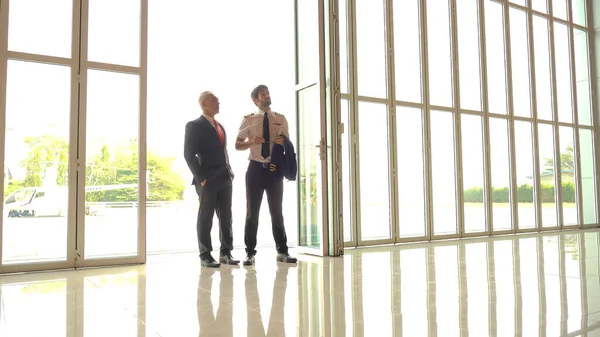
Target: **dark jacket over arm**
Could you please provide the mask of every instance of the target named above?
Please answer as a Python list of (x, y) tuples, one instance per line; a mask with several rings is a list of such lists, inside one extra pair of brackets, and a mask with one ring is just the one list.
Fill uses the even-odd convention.
[(275, 144), (271, 156), (271, 160), (270, 171), (274, 174), (284, 177), (290, 181), (295, 181), (297, 174), (297, 161), (294, 147), (291, 141), (286, 137), (282, 135), (284, 138), (284, 145)]

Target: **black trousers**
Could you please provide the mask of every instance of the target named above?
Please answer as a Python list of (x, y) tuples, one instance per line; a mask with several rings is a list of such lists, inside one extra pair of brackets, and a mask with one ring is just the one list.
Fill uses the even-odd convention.
[(205, 258), (209, 256), (213, 249), (211, 239), (211, 232), (215, 211), (219, 222), (219, 236), (221, 243), (220, 251), (222, 255), (227, 254), (233, 249), (232, 220), (232, 183), (230, 178), (226, 182), (217, 184), (218, 183), (208, 184), (203, 187), (198, 184), (195, 185), (200, 204), (197, 220), (197, 229), (200, 257)]
[(288, 253), (287, 239), (282, 211), (283, 185), (283, 178), (272, 173), (269, 169), (267, 165), (251, 160), (246, 175), (246, 190), (247, 208), (244, 237), (247, 255), (256, 255), (257, 235), (260, 208), (265, 191), (271, 217), (273, 235), (278, 253)]

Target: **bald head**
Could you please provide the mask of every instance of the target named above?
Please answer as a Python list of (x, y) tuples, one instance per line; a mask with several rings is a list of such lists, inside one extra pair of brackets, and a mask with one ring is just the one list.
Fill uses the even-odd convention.
[(219, 101), (217, 97), (210, 91), (205, 91), (200, 94), (198, 102), (204, 114), (212, 117), (218, 113), (219, 113)]

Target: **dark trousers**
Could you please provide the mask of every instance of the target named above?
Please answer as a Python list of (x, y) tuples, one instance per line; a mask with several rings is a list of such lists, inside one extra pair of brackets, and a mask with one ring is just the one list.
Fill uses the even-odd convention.
[(282, 211), (283, 185), (283, 181), (282, 177), (274, 174), (269, 170), (268, 166), (251, 160), (246, 175), (246, 190), (247, 208), (244, 237), (247, 255), (256, 255), (257, 235), (260, 209), (264, 193), (266, 192), (269, 209), (271, 217), (273, 235), (278, 253), (288, 253), (287, 239)]
[(208, 184), (203, 187), (198, 184), (195, 185), (200, 204), (197, 220), (197, 231), (200, 255), (201, 259), (209, 256), (213, 249), (211, 241), (211, 232), (215, 210), (219, 223), (219, 236), (221, 243), (220, 251), (222, 255), (227, 254), (233, 249), (232, 220), (232, 184), (230, 179), (223, 183)]

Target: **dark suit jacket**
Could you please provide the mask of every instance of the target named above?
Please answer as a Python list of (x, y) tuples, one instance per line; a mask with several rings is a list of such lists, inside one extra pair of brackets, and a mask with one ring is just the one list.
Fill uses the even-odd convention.
[(297, 161), (294, 147), (291, 141), (286, 137), (282, 135), (284, 138), (284, 145), (275, 144), (273, 150), (271, 154), (271, 161), (270, 170), (272, 173), (285, 178), (289, 181), (295, 181), (297, 174)]
[(234, 177), (230, 166), (226, 149), (227, 141), (227, 136), (224, 127), (219, 123), (219, 125), (224, 135), (224, 145), (221, 144), (216, 128), (204, 117), (202, 116), (187, 123), (185, 130), (184, 153), (184, 157), (189, 168), (193, 175), (192, 185), (199, 184), (206, 179), (208, 184), (220, 184)]

